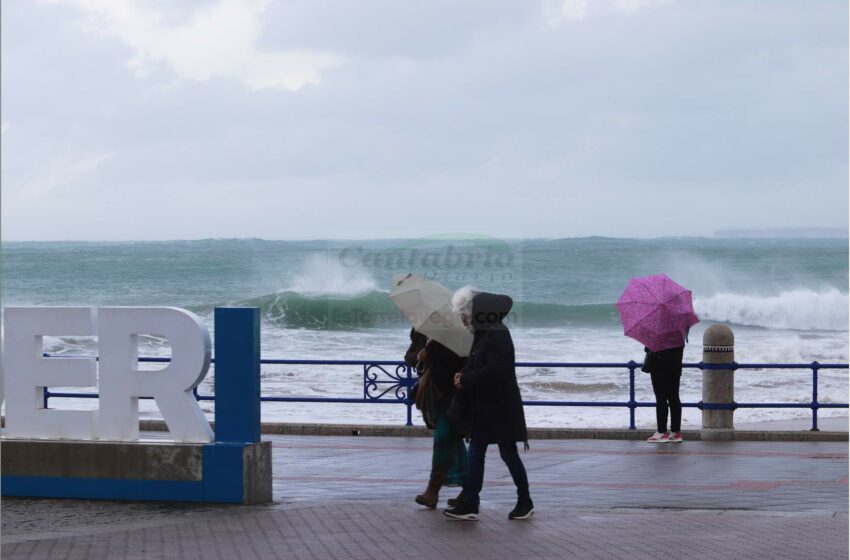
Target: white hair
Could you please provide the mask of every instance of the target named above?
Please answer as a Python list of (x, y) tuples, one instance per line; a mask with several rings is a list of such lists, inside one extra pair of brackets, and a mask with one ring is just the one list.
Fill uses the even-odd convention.
[(451, 303), (453, 311), (462, 317), (471, 317), (472, 313), (472, 300), (479, 292), (476, 288), (470, 285), (467, 285), (457, 290), (452, 297)]

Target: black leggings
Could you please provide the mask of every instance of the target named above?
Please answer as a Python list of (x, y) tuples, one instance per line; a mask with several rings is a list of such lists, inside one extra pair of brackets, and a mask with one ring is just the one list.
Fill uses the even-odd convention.
[(652, 373), (651, 378), (653, 390), (656, 398), (656, 408), (657, 430), (660, 434), (667, 431), (667, 426), (668, 406), (670, 410), (671, 422), (671, 432), (679, 432), (681, 429), (681, 421), (682, 407), (679, 395), (680, 375), (665, 373)]

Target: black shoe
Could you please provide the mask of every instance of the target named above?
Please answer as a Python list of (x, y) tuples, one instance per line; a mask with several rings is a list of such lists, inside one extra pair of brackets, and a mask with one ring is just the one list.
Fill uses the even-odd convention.
[(515, 507), (508, 515), (509, 520), (524, 520), (529, 518), (534, 514), (533, 502), (530, 500), (520, 500)]
[(447, 505), (451, 508), (455, 508), (463, 503), (463, 497), (464, 493), (462, 489), (456, 498), (449, 498), (447, 501)]
[(466, 503), (462, 503), (453, 508), (444, 510), (444, 515), (450, 519), (475, 521), (479, 520), (479, 507), (465, 504)]

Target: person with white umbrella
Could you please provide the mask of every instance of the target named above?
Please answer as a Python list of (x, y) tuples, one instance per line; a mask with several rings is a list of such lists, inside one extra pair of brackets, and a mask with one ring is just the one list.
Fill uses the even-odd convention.
[[(390, 298), (402, 311), (414, 326), (410, 334), (411, 344), (405, 356), (406, 363), (410, 366), (416, 365), (420, 378), (413, 398), (428, 428), (434, 430), (431, 470), (426, 490), (415, 497), (415, 502), (430, 509), (436, 509), (442, 486), (458, 486), (463, 484), (467, 468), (468, 455), (462, 436), (448, 418), (447, 411), (456, 391), (453, 381), (454, 373), (464, 366), (473, 338), (451, 310), (451, 291), (436, 283), (411, 274), (394, 277)], [(456, 501), (449, 499), (449, 506)]]
[(417, 407), (421, 412), (427, 427), (433, 430), (433, 440), (431, 470), (428, 484), (426, 490), (415, 497), (415, 502), (430, 509), (435, 509), (438, 503), (440, 490), (444, 486), (459, 486), (463, 484), (467, 469), (468, 454), (461, 435), (453, 425), (447, 414), (447, 410), (457, 391), (453, 383), (453, 374), (465, 365), (466, 360), (435, 340), (429, 338), (422, 349), (417, 352), (418, 369), (422, 372), (414, 398)]

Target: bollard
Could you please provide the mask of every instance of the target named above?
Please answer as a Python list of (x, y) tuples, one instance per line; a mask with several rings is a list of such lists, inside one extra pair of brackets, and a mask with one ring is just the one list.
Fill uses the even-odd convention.
[[(709, 441), (720, 441), (733, 439), (733, 409), (714, 409), (711, 405), (724, 404), (730, 404), (734, 402), (734, 369), (703, 369), (703, 380), (702, 399), (703, 403), (701, 439)], [(709, 327), (705, 332), (703, 338), (703, 364), (728, 364), (734, 362), (734, 333), (728, 326), (716, 324)]]

